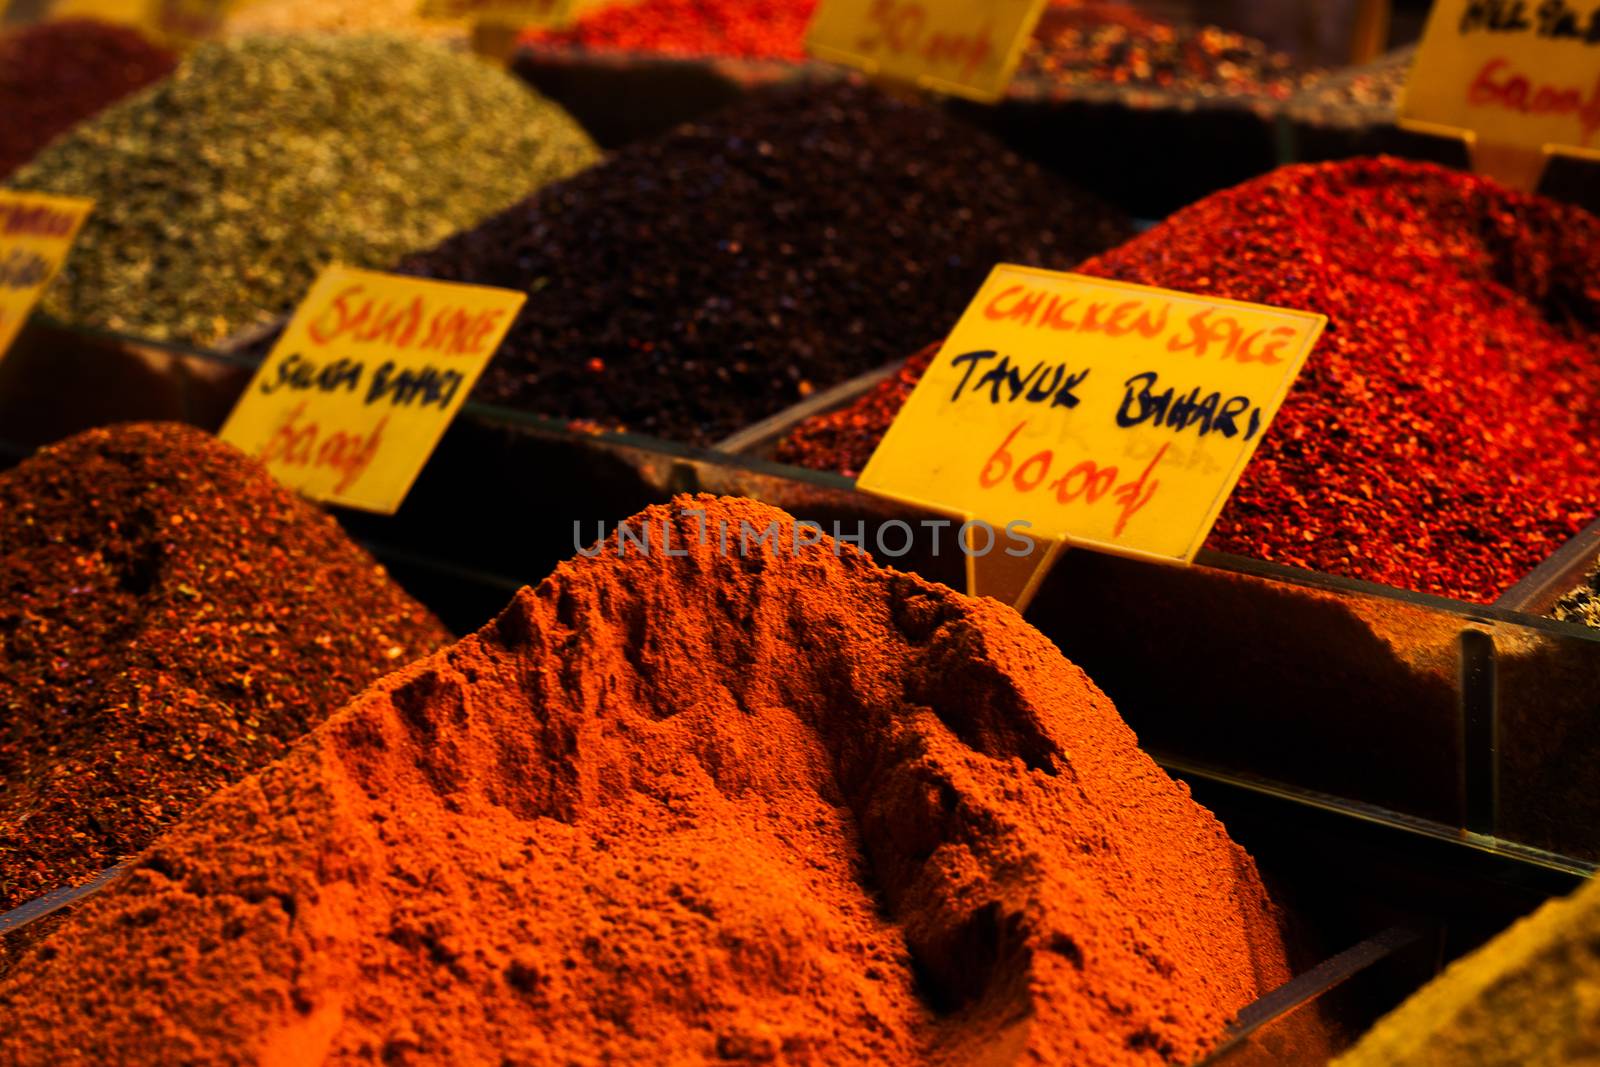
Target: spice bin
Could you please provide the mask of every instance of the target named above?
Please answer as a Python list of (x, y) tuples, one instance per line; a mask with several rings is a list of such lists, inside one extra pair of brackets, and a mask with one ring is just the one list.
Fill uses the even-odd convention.
[[(1148, 749), (1174, 766), (1203, 771), (1252, 789), (1567, 871), (1589, 871), (1600, 859), (1600, 819), (1568, 819), (1562, 811), (1595, 807), (1578, 768), (1600, 754), (1600, 727), (1587, 726), (1600, 677), (1600, 632), (1503, 605), (1476, 605), (1205, 550), (1191, 568), (1167, 567), (1079, 551), (1064, 554), (1028, 615), (1107, 690)], [(693, 491), (753, 497), (873, 544), (885, 523), (939, 518), (855, 490), (853, 480), (714, 449), (701, 449), (637, 435), (579, 431), (557, 420), (468, 403), (396, 516), (339, 511), (342, 523), (457, 627), (474, 626), (517, 585), (539, 581), (554, 564), (645, 504)], [(188, 420), (215, 430), (248, 378), (247, 361), (175, 346), (140, 344), (173, 357)], [(820, 405), (843, 403), (887, 371), (882, 369), (738, 436), (735, 446), (756, 451)], [(912, 555), (884, 562), (960, 588), (965, 581), (962, 558), (918, 542)], [(63, 381), (55, 405), (70, 410), (71, 389)], [(1170, 666), (1159, 673), (1147, 669), (1153, 656)], [(11, 442), (12, 454), (43, 441)], [(1232, 665), (1219, 680), (1216, 663)]]

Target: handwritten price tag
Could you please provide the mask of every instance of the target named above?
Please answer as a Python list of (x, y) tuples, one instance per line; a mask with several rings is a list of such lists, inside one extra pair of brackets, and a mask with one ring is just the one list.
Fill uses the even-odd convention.
[(1048, 0), (822, 0), (807, 31), (806, 47), (813, 55), (946, 93), (983, 101), (998, 100), (1004, 93), (1027, 41)]
[(334, 266), (322, 272), (221, 429), (220, 437), (262, 460), (280, 481), (312, 498), (386, 514), (395, 512), (526, 299), (525, 293), (397, 276)]
[(33, 308), (62, 265), (85, 219), (93, 208), (93, 200), (0, 190), (0, 358), (4, 355), (19, 334)]
[(1577, 5), (1568, 0), (1496, 0), (1435, 0), (1399, 107), (1402, 124), (1427, 131), (1472, 131), (1477, 143), (1540, 154), (1555, 148), (1600, 159), (1600, 1)]
[(1188, 562), (1198, 550), (1326, 322), (1322, 316), (1017, 266), (1000, 264), (993, 271), (910, 396), (859, 479), (860, 488), (938, 511), (979, 518), (999, 528), (1026, 521), (1034, 536), (1136, 557)]

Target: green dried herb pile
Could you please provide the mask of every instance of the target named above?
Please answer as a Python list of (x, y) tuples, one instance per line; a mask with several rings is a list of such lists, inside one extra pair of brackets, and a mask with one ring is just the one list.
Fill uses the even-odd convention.
[(44, 310), (68, 322), (167, 340), (209, 345), (288, 311), (327, 262), (379, 268), (477, 222), (596, 160), (596, 148), (571, 117), (500, 69), (434, 45), (387, 35), (326, 37), (263, 36), (203, 45), (185, 58), (173, 77), (85, 122), (11, 177), (12, 187), (95, 198), (98, 203), (62, 273), (44, 299)]

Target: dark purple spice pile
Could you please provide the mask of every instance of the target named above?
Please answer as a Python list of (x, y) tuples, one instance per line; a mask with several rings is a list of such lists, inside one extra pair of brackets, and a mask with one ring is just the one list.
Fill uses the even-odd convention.
[(0, 178), (4, 178), (62, 132), (128, 94), (170, 74), (177, 57), (145, 39), (133, 29), (89, 19), (63, 19), (0, 33)]
[(1117, 214), (933, 108), (851, 84), (778, 89), (653, 142), (629, 147), (602, 165), (545, 189), (519, 206), (404, 262), (401, 269), (430, 277), (522, 289), (531, 297), (474, 395), (480, 400), (703, 445), (827, 387), (904, 355), (947, 331), (993, 265), (1004, 260), (1066, 269), (1127, 233)]

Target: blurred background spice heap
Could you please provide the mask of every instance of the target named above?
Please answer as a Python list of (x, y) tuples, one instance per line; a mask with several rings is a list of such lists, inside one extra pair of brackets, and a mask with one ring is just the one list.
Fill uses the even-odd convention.
[(522, 39), (529, 43), (649, 52), (678, 56), (728, 56), (801, 60), (806, 58), (803, 42), (805, 31), (814, 12), (815, 0), (642, 0), (638, 2), (598, 8), (581, 16), (571, 28), (526, 30)]
[(1203, 97), (1254, 96), (1283, 100), (1321, 75), (1321, 70), (1301, 70), (1287, 54), (1274, 51), (1259, 40), (1212, 25), (1184, 26), (1154, 18), (1125, 3), (1056, 1), (1047, 8), (1024, 51), (1018, 77), (1058, 93), (1097, 87), (1152, 90)]
[(565, 113), (491, 65), (426, 44), (387, 36), (262, 37), (202, 45), (187, 56), (171, 79), (75, 128), (10, 178), (11, 187), (99, 199), (64, 268), (42, 302), (46, 311), (70, 323), (207, 346), (288, 311), (327, 262), (377, 268), (502, 209), (544, 184), (582, 169), (597, 157), (590, 140)]
[(176, 64), (176, 57), (129, 27), (89, 19), (75, 18), (34, 24), (0, 32), (0, 180), (33, 157), (45, 145), (77, 123), (127, 95), (168, 75)]
[(370, 682), (444, 643), (450, 637), (429, 613), (392, 584), (383, 569), (347, 539), (332, 518), (280, 487), (260, 465), (205, 433), (175, 424), (144, 424), (91, 431), (50, 448), (0, 476), (0, 810), (0, 910), (83, 879), (137, 850), (215, 791), (282, 755), (291, 743)]
[(478, 399), (699, 444), (708, 444), (811, 393), (900, 356), (948, 328), (994, 262), (1002, 259), (1064, 269), (1127, 234), (1126, 223), (1114, 212), (928, 105), (905, 102), (853, 83), (770, 90), (699, 124), (631, 148), (401, 265), (416, 275), (526, 290), (530, 298), (474, 394)]

